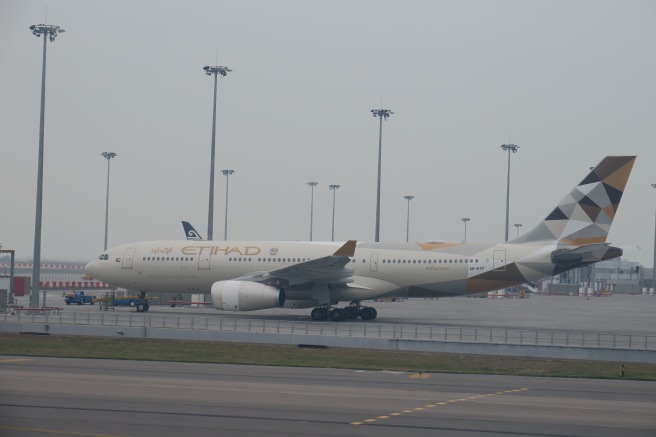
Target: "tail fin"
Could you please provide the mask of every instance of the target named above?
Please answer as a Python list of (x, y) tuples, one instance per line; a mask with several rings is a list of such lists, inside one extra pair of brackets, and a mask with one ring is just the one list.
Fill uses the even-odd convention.
[(198, 233), (190, 223), (186, 221), (182, 221), (183, 228), (186, 236), (187, 241), (188, 240), (203, 240), (199, 233)]
[(603, 159), (578, 186), (574, 188), (540, 224), (527, 233), (512, 242), (521, 243), (537, 241), (552, 241), (556, 240), (567, 244), (580, 245), (605, 242), (635, 160), (636, 156), (610, 156)]

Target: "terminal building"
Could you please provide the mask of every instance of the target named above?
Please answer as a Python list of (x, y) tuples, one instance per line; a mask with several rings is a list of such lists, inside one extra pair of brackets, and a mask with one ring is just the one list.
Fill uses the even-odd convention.
[(547, 293), (558, 294), (593, 294), (614, 293), (637, 294), (654, 294), (654, 274), (652, 268), (645, 268), (638, 263), (620, 258), (600, 262), (593, 265), (569, 271), (543, 281), (542, 290)]

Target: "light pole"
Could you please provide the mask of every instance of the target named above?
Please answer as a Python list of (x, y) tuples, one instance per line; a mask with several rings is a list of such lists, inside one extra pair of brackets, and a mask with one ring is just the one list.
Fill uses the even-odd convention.
[[(652, 276), (652, 292), (653, 290), (656, 295), (656, 212), (655, 215), (655, 221), (654, 242), (654, 250)], [(656, 188), (656, 184), (651, 184), (652, 188)]]
[(208, 213), (208, 240), (213, 240), (213, 219), (214, 197), (214, 177), (215, 155), (216, 122), (217, 85), (218, 74), (224, 77), (232, 70), (224, 66), (206, 66), (202, 68), (208, 76), (214, 75), (214, 90), (213, 111), (212, 128), (211, 151), (210, 176), (209, 202)]
[(106, 204), (105, 223), (104, 246), (104, 251), (106, 251), (108, 244), (107, 245), (108, 237), (108, 215), (109, 193), (110, 169), (110, 160), (118, 155), (113, 152), (104, 152), (100, 155), (107, 159), (107, 173), (106, 196)]
[(221, 171), (224, 176), (226, 176), (226, 197), (225, 209), (224, 232), (224, 240), (227, 241), (228, 219), (228, 200), (229, 190), (228, 192), (229, 186), (229, 176), (233, 174), (235, 170), (227, 169)]
[(507, 189), (506, 210), (505, 233), (505, 241), (509, 240), (508, 232), (509, 234), (509, 200), (510, 178), (510, 156), (511, 152), (515, 153), (519, 150), (519, 146), (512, 144), (505, 144), (500, 146), (504, 151), (508, 151), (508, 159), (507, 182)]
[(54, 42), (58, 34), (65, 32), (59, 26), (40, 24), (30, 26), (30, 29), (35, 36), (43, 38), (42, 82), (40, 114), (39, 149), (38, 158), (37, 183), (36, 209), (33, 264), (32, 275), (32, 289), (30, 297), (30, 307), (37, 308), (39, 304), (40, 269), (41, 247), (42, 207), (43, 175), (44, 137), (45, 97), (46, 59), (47, 41)]
[(520, 237), (519, 236), (519, 231), (522, 226), (522, 224), (518, 223), (514, 224), (514, 225), (516, 228), (517, 233), (516, 234), (516, 238)]
[(460, 219), (463, 221), (464, 225), (464, 238), (463, 242), (466, 243), (467, 241), (467, 222), (470, 221), (470, 218), (466, 217), (464, 217)]
[(409, 229), (410, 209), (410, 201), (415, 197), (411, 195), (407, 195), (402, 197), (406, 200), (407, 200), (407, 209), (406, 230), (406, 242), (409, 242)]
[(375, 242), (379, 242), (380, 230), (380, 207), (381, 185), (381, 166), (382, 144), (382, 125), (383, 119), (387, 120), (387, 119), (393, 112), (387, 109), (372, 109), (371, 112), (374, 117), (379, 117), (380, 121), (379, 132), (378, 164), (377, 193), (376, 214), (375, 237)]
[(334, 237), (335, 219), (335, 200), (336, 190), (340, 188), (342, 186), (338, 185), (329, 185), (329, 189), (333, 191), (333, 200), (332, 221), (332, 228), (331, 241), (334, 241)]
[(318, 182), (307, 182), (307, 185), (311, 187), (311, 206), (310, 225), (310, 241), (313, 241), (313, 197), (314, 187), (318, 185)]

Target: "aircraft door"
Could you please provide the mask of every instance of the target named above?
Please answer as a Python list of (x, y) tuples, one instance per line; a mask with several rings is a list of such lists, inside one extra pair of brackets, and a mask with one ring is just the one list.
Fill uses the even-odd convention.
[(371, 256), (370, 267), (370, 271), (373, 272), (377, 272), (378, 264), (378, 258), (379, 254), (377, 253), (372, 253)]
[(133, 260), (135, 252), (136, 252), (136, 248), (127, 248), (122, 259), (122, 264), (121, 268), (124, 269), (132, 269)]
[(210, 270), (210, 254), (200, 254), (199, 257), (198, 269), (201, 270)]
[(493, 269), (496, 270), (501, 271), (505, 271), (506, 269), (506, 251), (504, 250), (496, 250), (494, 251), (493, 260)]

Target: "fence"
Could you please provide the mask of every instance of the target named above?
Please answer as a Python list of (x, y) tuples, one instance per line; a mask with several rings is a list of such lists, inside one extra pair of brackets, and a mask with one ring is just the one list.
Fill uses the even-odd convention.
[(328, 322), (294, 321), (242, 318), (177, 316), (113, 313), (100, 313), (89, 312), (49, 315), (20, 314), (14, 315), (4, 314), (4, 323), (33, 323), (102, 326), (159, 328), (267, 334), (319, 335), (324, 336), (445, 342), (489, 344), (547, 346), (643, 350), (656, 351), (656, 336), (649, 335), (583, 332), (551, 331), (501, 328), (463, 327), (453, 327), (422, 325), (381, 324), (373, 322)]

